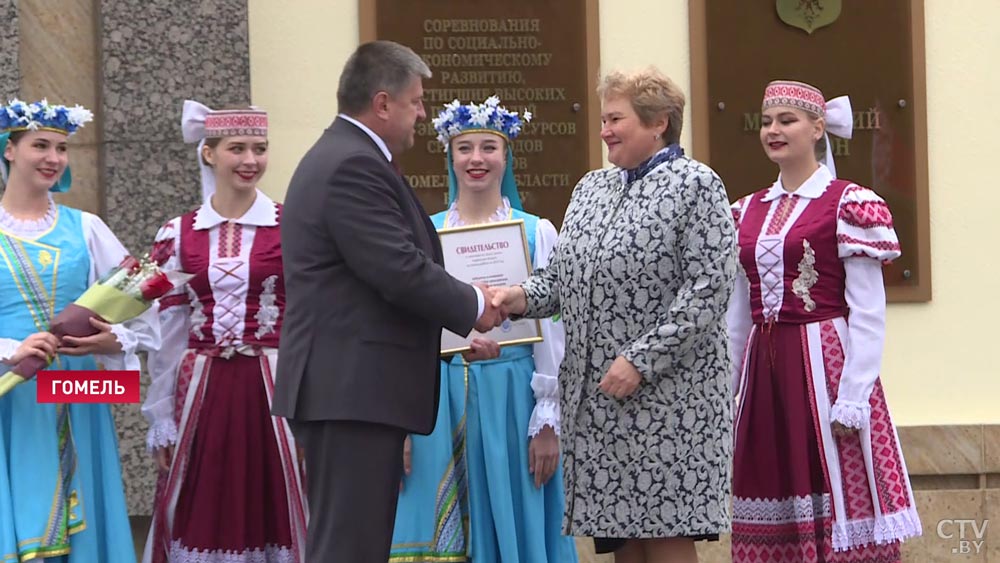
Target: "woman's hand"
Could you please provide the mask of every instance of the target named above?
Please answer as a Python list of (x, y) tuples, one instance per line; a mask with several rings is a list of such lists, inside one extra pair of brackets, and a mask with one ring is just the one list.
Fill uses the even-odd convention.
[(34, 355), (48, 362), (55, 356), (59, 345), (59, 339), (49, 332), (37, 332), (25, 338), (10, 358), (8, 358), (3, 362), (11, 366), (15, 366), (23, 360)]
[(638, 387), (641, 381), (641, 375), (632, 363), (622, 356), (618, 356), (598, 386), (601, 391), (618, 399), (622, 399), (631, 395)]
[(160, 471), (164, 473), (169, 472), (174, 450), (174, 446), (170, 445), (154, 449), (154, 458)]
[(540, 488), (547, 483), (557, 470), (559, 461), (559, 447), (558, 438), (551, 426), (546, 425), (542, 427), (539, 433), (531, 439), (529, 446), (529, 473), (533, 474), (536, 488)]
[(81, 356), (95, 354), (116, 354), (122, 352), (122, 347), (116, 336), (111, 329), (111, 325), (93, 317), (89, 319), (92, 326), (101, 331), (91, 336), (83, 337), (64, 336), (57, 352), (71, 356)]
[(832, 430), (835, 435), (842, 436), (846, 436), (850, 435), (857, 430), (849, 427), (848, 427), (837, 421), (832, 421), (831, 424)]
[(491, 302), (493, 306), (500, 309), (505, 316), (514, 315), (522, 315), (525, 311), (527, 306), (525, 290), (520, 286), (513, 286), (509, 287), (492, 287), (489, 289), (491, 296)]

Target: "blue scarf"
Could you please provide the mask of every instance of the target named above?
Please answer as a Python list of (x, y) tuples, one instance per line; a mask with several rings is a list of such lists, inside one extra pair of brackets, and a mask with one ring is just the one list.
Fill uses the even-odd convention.
[(662, 149), (652, 156), (641, 163), (635, 168), (624, 170), (625, 174), (625, 183), (630, 184), (645, 177), (650, 172), (662, 163), (671, 161), (685, 154), (680, 145), (675, 143), (669, 145)]

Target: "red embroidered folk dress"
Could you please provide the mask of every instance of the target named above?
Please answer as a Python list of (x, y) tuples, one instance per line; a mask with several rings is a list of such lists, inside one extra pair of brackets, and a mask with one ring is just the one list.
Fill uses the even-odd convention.
[(196, 274), (188, 286), (163, 298), (160, 304), (163, 347), (148, 357), (152, 384), (142, 410), (151, 424), (148, 447), (175, 446), (170, 470), (158, 483), (153, 525), (143, 561), (182, 563), (209, 561), (269, 563), (297, 563), (303, 561), (307, 514), (302, 478), (293, 437), (285, 419), (270, 416), (284, 297), (279, 225), (281, 207), (258, 190), (256, 201), (243, 217), (232, 221), (219, 216), (208, 202), (196, 210), (168, 222), (157, 234), (156, 245), (166, 245), (173, 254), (165, 268)]
[[(745, 197), (732, 206), (737, 226), (741, 269), (728, 314), (734, 363), (735, 420), (733, 562), (899, 562), (901, 539), (921, 534), (921, 528), (895, 427), (891, 420), (879, 376), (884, 333), (885, 299), (880, 263), (897, 259), (901, 252), (887, 204), (871, 190), (834, 177), (823, 165), (794, 193), (785, 192), (779, 180), (769, 188)], [(857, 430), (843, 436), (832, 433), (832, 420)]]

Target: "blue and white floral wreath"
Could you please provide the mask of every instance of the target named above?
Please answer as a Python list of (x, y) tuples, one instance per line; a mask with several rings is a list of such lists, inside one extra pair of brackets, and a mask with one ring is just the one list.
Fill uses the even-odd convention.
[(488, 132), (500, 135), (509, 141), (517, 137), (521, 130), (522, 124), (530, 121), (532, 117), (531, 113), (527, 111), (520, 115), (516, 112), (512, 112), (500, 105), (500, 99), (496, 96), (491, 96), (481, 104), (471, 103), (464, 105), (457, 99), (445, 105), (443, 110), (431, 122), (438, 133), (437, 140), (442, 143), (447, 152), (450, 148), (450, 140), (456, 136), (464, 133), (479, 132)]
[(78, 105), (71, 107), (49, 104), (46, 99), (36, 102), (28, 103), (15, 99), (10, 101), (8, 105), (0, 108), (0, 132), (30, 131), (45, 130), (61, 132), (71, 136), (80, 127), (94, 118), (92, 112)]
[[(2, 156), (11, 133), (23, 131), (49, 131), (61, 133), (69, 136), (86, 123), (93, 120), (93, 113), (79, 105), (71, 107), (49, 104), (45, 98), (38, 102), (28, 103), (13, 98), (6, 106), (0, 107), (0, 179), (5, 185), (8, 180), (9, 163)], [(49, 190), (53, 192), (65, 192), (70, 189), (72, 178), (69, 166), (67, 166), (59, 180)]]

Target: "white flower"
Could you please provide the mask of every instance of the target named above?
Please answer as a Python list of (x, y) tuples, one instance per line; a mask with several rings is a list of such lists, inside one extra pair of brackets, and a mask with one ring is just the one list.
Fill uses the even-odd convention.
[(471, 113), (470, 123), (478, 127), (485, 127), (489, 121), (492, 113), (492, 108), (489, 107), (485, 106), (478, 106), (473, 109)]
[(77, 105), (71, 108), (68, 108), (68, 119), (70, 123), (79, 126), (84, 124), (93, 120), (93, 113), (79, 105)]
[(495, 95), (489, 97), (485, 100), (484, 105), (490, 106), (495, 108), (499, 105), (500, 101), (499, 97)]
[(528, 122), (532, 119), (533, 115), (530, 111), (524, 111), (523, 114), (522, 118), (524, 122)]

